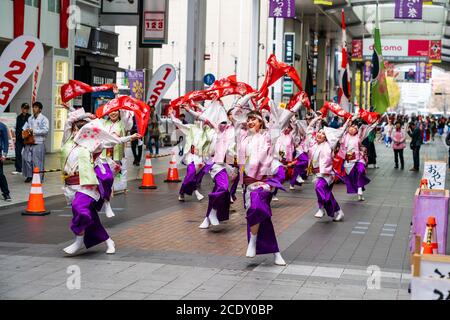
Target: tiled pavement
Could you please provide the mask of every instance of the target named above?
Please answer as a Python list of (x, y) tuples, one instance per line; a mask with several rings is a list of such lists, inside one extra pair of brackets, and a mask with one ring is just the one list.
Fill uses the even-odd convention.
[[(71, 213), (60, 196), (45, 201), (53, 214), (44, 218), (23, 217), (18, 214), (19, 208), (6, 208), (0, 216), (0, 299), (245, 299), (409, 299), (407, 288), (410, 280), (408, 245), (413, 195), (420, 179), (420, 174), (393, 169), (393, 152), (381, 145), (377, 145), (379, 169), (368, 169), (372, 181), (367, 190), (364, 203), (356, 202), (354, 196), (347, 195), (343, 185), (335, 185), (335, 194), (345, 213), (344, 222), (335, 223), (325, 219), (318, 221), (311, 215), (315, 212), (315, 194), (310, 182), (293, 192), (279, 193), (280, 201), (273, 203), (273, 219), (282, 253), (288, 265), (284, 267), (274, 266), (270, 254), (250, 259), (243, 257), (246, 245), (245, 213), (240, 198), (234, 205), (230, 221), (219, 231), (201, 230), (197, 228), (203, 217), (207, 204), (206, 199), (199, 203), (189, 196), (184, 204), (175, 199), (179, 184), (163, 184), (164, 175), (156, 176), (158, 190), (144, 191), (138, 189), (139, 181), (130, 181), (130, 191), (125, 195), (118, 195), (112, 200), (117, 216), (112, 219), (101, 218), (117, 245), (117, 254), (110, 256), (105, 254), (103, 244), (75, 257), (64, 257), (60, 249), (70, 243), (73, 237), (68, 229)], [(445, 159), (448, 151), (440, 140), (423, 147), (422, 156), (437, 159)], [(81, 289), (68, 290), (68, 266), (77, 266), (81, 273)], [(381, 269), (381, 287), (373, 290), (369, 284), (371, 279), (367, 267), (373, 265)], [(210, 179), (206, 177), (202, 192), (206, 195), (211, 185)], [(407, 149), (405, 155), (407, 166), (411, 163), (411, 152)]]

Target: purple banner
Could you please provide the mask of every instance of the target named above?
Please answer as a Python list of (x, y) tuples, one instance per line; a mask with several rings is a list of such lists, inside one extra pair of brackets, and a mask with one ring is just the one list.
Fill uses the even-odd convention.
[(422, 18), (422, 12), (423, 0), (395, 0), (395, 18), (398, 19), (402, 19), (421, 20)]
[(371, 81), (372, 71), (371, 65), (371, 61), (366, 61), (364, 65), (363, 72), (364, 81), (366, 82), (370, 82)]
[(144, 92), (145, 92), (144, 71), (142, 70), (138, 70), (134, 71), (129, 71), (127, 72), (128, 76), (128, 80), (130, 92), (130, 96), (137, 99), (144, 101), (145, 101)]
[(295, 16), (295, 0), (269, 0), (269, 17), (276, 18), (294, 18)]
[(415, 81), (419, 83), (426, 83), (426, 63), (424, 62), (416, 62), (416, 66)]

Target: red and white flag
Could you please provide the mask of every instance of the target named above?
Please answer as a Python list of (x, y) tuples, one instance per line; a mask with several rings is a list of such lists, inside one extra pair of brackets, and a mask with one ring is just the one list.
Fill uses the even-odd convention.
[(340, 81), (339, 86), (340, 84), (338, 95), (338, 102), (346, 111), (351, 112), (350, 107), (351, 88), (350, 75), (348, 60), (346, 34), (346, 29), (344, 11), (343, 9), (341, 13), (342, 33), (342, 61), (340, 71)]

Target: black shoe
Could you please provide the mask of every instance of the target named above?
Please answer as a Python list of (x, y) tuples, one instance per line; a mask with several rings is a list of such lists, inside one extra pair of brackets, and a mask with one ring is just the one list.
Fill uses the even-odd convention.
[(25, 181), (23, 182), (28, 183), (32, 181), (32, 177), (27, 177)]
[(399, 168), (397, 164), (394, 168), (397, 169)]
[(4, 199), (4, 201), (11, 202), (12, 200), (9, 194), (7, 195), (3, 195)]

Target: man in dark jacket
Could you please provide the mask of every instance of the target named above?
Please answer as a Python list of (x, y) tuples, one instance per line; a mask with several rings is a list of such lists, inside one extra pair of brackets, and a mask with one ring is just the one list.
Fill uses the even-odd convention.
[(413, 156), (414, 166), (409, 170), (412, 171), (419, 171), (420, 165), (420, 149), (422, 142), (422, 137), (420, 129), (417, 126), (415, 122), (411, 122), (411, 123), (408, 130), (408, 134), (412, 139), (410, 146), (412, 150), (413, 154)]
[(29, 111), (30, 107), (28, 103), (23, 103), (21, 106), (21, 114), (18, 115), (16, 119), (15, 134), (16, 139), (15, 140), (15, 171), (11, 174), (18, 174), (22, 173), (22, 151), (24, 147), (24, 141), (22, 136), (23, 126), (27, 122), (30, 115)]
[(10, 192), (9, 190), (7, 181), (3, 171), (3, 164), (6, 159), (9, 147), (8, 130), (6, 126), (6, 125), (1, 122), (0, 123), (0, 187), (4, 200), (9, 202), (11, 201)]

